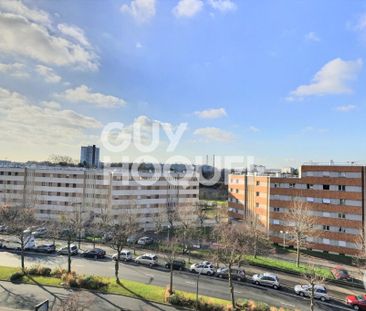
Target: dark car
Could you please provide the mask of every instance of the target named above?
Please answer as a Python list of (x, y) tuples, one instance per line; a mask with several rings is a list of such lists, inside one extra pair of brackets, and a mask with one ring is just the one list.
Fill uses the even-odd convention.
[(91, 249), (84, 252), (82, 254), (83, 257), (88, 258), (100, 259), (105, 257), (106, 253), (103, 249), (95, 248), (93, 249)]
[(332, 273), (335, 278), (335, 279), (340, 280), (350, 280), (351, 278), (348, 271), (344, 267), (340, 266), (336, 266), (336, 267), (332, 269)]
[[(245, 281), (246, 276), (244, 270), (239, 268), (232, 268), (232, 279), (239, 281)], [(220, 277), (218, 278), (223, 278), (227, 279), (229, 277), (228, 273), (229, 269), (225, 267), (226, 268), (219, 268), (216, 273), (216, 276)]]
[(57, 250), (56, 249), (55, 245), (50, 243), (51, 244), (45, 244), (39, 245), (34, 249), (36, 252), (45, 253), (53, 253)]
[[(186, 262), (183, 260), (173, 260), (173, 266), (172, 268), (175, 270), (179, 270), (181, 271), (185, 269)], [(165, 265), (166, 268), (169, 269), (171, 268), (171, 264), (170, 262), (167, 262)]]

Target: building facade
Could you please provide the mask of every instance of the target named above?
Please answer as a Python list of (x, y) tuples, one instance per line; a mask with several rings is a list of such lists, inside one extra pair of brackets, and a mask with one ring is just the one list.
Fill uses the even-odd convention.
[(129, 212), (136, 215), (140, 227), (146, 230), (154, 229), (154, 220), (157, 215), (165, 213), (168, 205), (176, 207), (194, 204), (199, 201), (199, 182), (196, 173), (189, 177), (172, 175), (168, 177), (159, 176), (155, 177), (150, 173), (139, 173), (134, 175), (129, 171), (118, 169), (103, 170), (93, 169), (50, 167), (39, 167), (35, 168), (6, 166), (0, 168), (0, 203), (19, 204), (31, 206), (35, 211), (36, 218), (42, 221), (58, 221), (63, 214), (74, 211), (77, 205), (86, 213), (92, 213), (97, 218), (106, 211), (113, 217)]
[(98, 168), (100, 164), (100, 149), (94, 145), (90, 146), (82, 146), (81, 148), (80, 159), (80, 163), (92, 168)]
[[(359, 238), (365, 228), (366, 205), (365, 198), (365, 176), (366, 167), (353, 165), (318, 165), (313, 163), (301, 166), (301, 173), (299, 177), (267, 177), (235, 175), (231, 175), (229, 180), (235, 182), (229, 184), (229, 216), (234, 221), (244, 220), (248, 213), (232, 213), (232, 209), (243, 210), (251, 210), (256, 217), (263, 217), (263, 213), (268, 215), (268, 234), (273, 242), (281, 244), (287, 239), (287, 244), (291, 245), (291, 237), (287, 236), (291, 226), (287, 216), (289, 211), (293, 206), (293, 199), (305, 202), (308, 207), (308, 213), (313, 216), (315, 228), (318, 232), (312, 237), (308, 237), (307, 248), (325, 252), (352, 255), (356, 253), (359, 247)], [(260, 196), (268, 196), (268, 204), (255, 202), (255, 207), (247, 200), (241, 201), (240, 190), (244, 193), (249, 192), (251, 196)], [(237, 180), (253, 179), (257, 183), (260, 178), (268, 178), (268, 183), (259, 182), (257, 187), (251, 188), (245, 182), (241, 189), (235, 186)]]

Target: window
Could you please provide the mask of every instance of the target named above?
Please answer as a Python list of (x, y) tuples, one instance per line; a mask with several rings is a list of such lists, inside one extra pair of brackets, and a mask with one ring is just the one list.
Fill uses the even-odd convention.
[(346, 231), (344, 228), (340, 227), (339, 227), (338, 231), (341, 232), (345, 233)]
[(330, 190), (330, 185), (323, 185), (323, 190)]
[(322, 201), (324, 204), (330, 204), (331, 202), (331, 200), (326, 198), (323, 198)]
[(323, 230), (325, 231), (329, 231), (330, 229), (331, 228), (327, 225), (323, 225)]
[(256, 181), (256, 185), (259, 186), (260, 185), (260, 181)]
[(340, 199), (339, 205), (340, 204), (341, 205), (345, 205), (345, 199)]
[(276, 182), (274, 185), (274, 188), (277, 188), (278, 186), (278, 184)]
[(233, 188), (230, 188), (230, 192), (233, 192)]
[(339, 191), (346, 191), (346, 186), (344, 185), (339, 185), (338, 188)]
[(342, 218), (345, 219), (346, 217), (347, 216), (343, 213), (338, 213), (338, 218)]
[(346, 177), (346, 172), (339, 172), (339, 177)]
[(314, 198), (310, 197), (309, 196), (306, 200), (308, 201), (306, 202), (314, 202)]
[(280, 208), (276, 207), (272, 210), (274, 210), (274, 212), (280, 212)]
[(61, 187), (61, 183), (57, 183), (57, 187)]
[(278, 225), (279, 225), (279, 220), (273, 220), (273, 224)]
[(260, 196), (260, 192), (256, 192), (256, 196), (259, 197)]
[(295, 188), (295, 183), (290, 183), (289, 186), (289, 188)]
[(73, 187), (74, 188), (76, 188), (76, 184), (74, 182)]
[(259, 208), (260, 207), (259, 203), (256, 203), (256, 208)]
[(312, 184), (307, 184), (307, 189), (313, 189), (314, 187), (314, 185)]
[(235, 192), (238, 193), (239, 193), (239, 189), (236, 189)]
[(57, 192), (57, 196), (60, 196), (62, 194), (59, 192)]

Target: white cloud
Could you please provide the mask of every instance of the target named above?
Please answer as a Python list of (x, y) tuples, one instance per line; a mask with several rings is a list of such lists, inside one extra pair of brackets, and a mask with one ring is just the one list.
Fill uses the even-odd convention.
[(121, 12), (129, 14), (137, 21), (141, 23), (147, 22), (156, 15), (156, 5), (155, 0), (131, 0), (130, 4), (124, 4), (120, 7)]
[(353, 110), (356, 109), (356, 106), (351, 104), (347, 104), (349, 105), (344, 105), (336, 107), (336, 110), (340, 112), (348, 112)]
[(255, 133), (260, 131), (260, 129), (254, 126), (250, 126), (249, 128), (249, 132), (250, 131)]
[(305, 40), (307, 41), (316, 42), (320, 42), (320, 39), (315, 32), (310, 32), (305, 35)]
[(307, 133), (317, 133), (322, 134), (328, 132), (329, 130), (325, 128), (319, 128), (311, 126), (308, 126), (302, 129), (302, 133), (306, 134)]
[(91, 46), (88, 40), (85, 35), (84, 31), (80, 28), (76, 26), (72, 25), (63, 24), (59, 24), (57, 27), (63, 34), (72, 38), (76, 40), (81, 44), (87, 47)]
[(233, 11), (237, 9), (237, 5), (231, 0), (208, 0), (208, 3), (212, 8), (220, 11), (223, 12)]
[(85, 85), (80, 86), (73, 89), (67, 89), (62, 93), (55, 96), (59, 97), (75, 103), (83, 102), (92, 104), (99, 107), (105, 108), (109, 108), (119, 106), (123, 106), (127, 103), (122, 99), (117, 97), (96, 92), (92, 92), (90, 88)]
[(51, 21), (47, 13), (37, 10), (31, 10), (21, 2), (15, 1), (0, 1), (0, 30), (0, 53), (25, 57), (50, 65), (67, 66), (73, 66), (73, 68), (87, 69), (94, 70), (98, 69), (98, 58), (94, 50), (90, 47), (86, 48), (81, 45), (66, 38), (62, 32), (58, 32), (50, 25)]
[(173, 9), (173, 13), (178, 17), (192, 17), (197, 14), (202, 10), (203, 6), (203, 1), (201, 0), (180, 0), (177, 5)]
[(214, 119), (223, 117), (227, 116), (227, 114), (224, 108), (218, 108), (216, 109), (212, 108), (214, 109), (209, 109), (201, 111), (197, 111), (193, 113), (200, 118), (205, 119)]
[(30, 77), (29, 73), (27, 72), (26, 67), (24, 64), (18, 63), (7, 63), (9, 64), (4, 63), (0, 63), (0, 73), (9, 75), (14, 77), (21, 78), (26, 78)]
[(24, 5), (21, 1), (9, 0), (1, 0), (0, 3), (0, 10), (3, 11), (20, 15), (26, 18), (31, 21), (38, 22), (44, 24), (48, 24), (50, 23), (50, 19), (48, 13), (44, 11), (36, 9), (32, 9)]
[(205, 128), (199, 128), (194, 131), (194, 135), (199, 136), (207, 140), (208, 141), (229, 142), (230, 142), (234, 139), (234, 135), (230, 132), (214, 127), (207, 127)]
[(18, 93), (10, 91), (0, 87), (0, 130), (2, 134), (0, 140), (6, 143), (14, 142), (19, 143), (32, 144), (38, 148), (43, 145), (74, 144), (78, 144), (89, 136), (88, 131), (101, 128), (102, 124), (94, 118), (79, 114), (71, 110), (63, 110), (58, 106), (54, 104), (50, 109), (47, 104), (40, 106), (33, 104), (24, 96)]
[(60, 82), (62, 78), (58, 75), (56, 74), (52, 68), (42, 65), (37, 65), (35, 70), (36, 70), (37, 73), (44, 77), (46, 82), (51, 83), (56, 83)]
[(41, 102), (42, 106), (43, 106), (50, 109), (61, 109), (61, 105), (57, 102), (53, 101), (43, 101)]
[(351, 61), (345, 61), (339, 58), (336, 58), (323, 66), (315, 75), (310, 84), (300, 86), (290, 93), (288, 100), (300, 99), (306, 96), (319, 95), (352, 93), (352, 89), (348, 86), (349, 82), (356, 79), (358, 73), (361, 69), (363, 65), (363, 61), (359, 59)]

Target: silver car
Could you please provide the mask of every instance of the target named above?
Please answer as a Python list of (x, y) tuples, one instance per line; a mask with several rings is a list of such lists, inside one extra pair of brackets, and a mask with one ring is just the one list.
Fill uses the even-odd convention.
[[(322, 285), (315, 285), (314, 288), (314, 298), (319, 299), (324, 302), (325, 301), (329, 301), (330, 299), (329, 295), (328, 295), (326, 287)], [(303, 297), (310, 297), (312, 289), (311, 290), (311, 285), (296, 285), (294, 288), (295, 293)]]
[(278, 277), (274, 274), (270, 273), (264, 273), (262, 274), (257, 274), (253, 275), (252, 280), (253, 283), (257, 285), (259, 285), (271, 287), (275, 289), (279, 289), (281, 287), (280, 284)]

